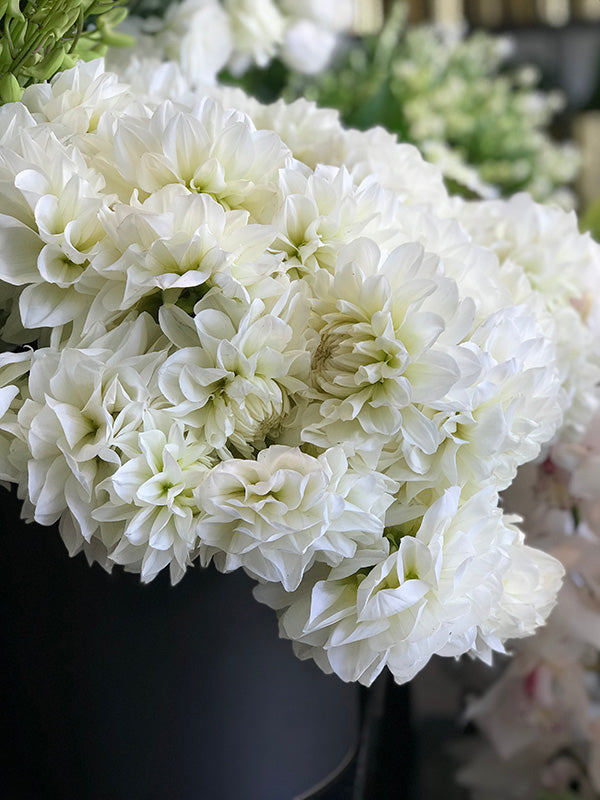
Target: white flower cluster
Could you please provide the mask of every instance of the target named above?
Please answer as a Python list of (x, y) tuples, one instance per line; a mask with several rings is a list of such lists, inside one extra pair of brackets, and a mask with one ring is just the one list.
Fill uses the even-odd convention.
[[(337, 46), (340, 35), (351, 32), (355, 19), (355, 0), (177, 0), (169, 5), (163, 18), (143, 19), (129, 16), (124, 29), (135, 35), (139, 55), (153, 54), (155, 58), (177, 61), (188, 80), (196, 86), (214, 84), (218, 73), (225, 68), (238, 77), (254, 66), (265, 67), (277, 56), (291, 69), (306, 74), (318, 73), (327, 66)], [(130, 53), (114, 53), (115, 60), (130, 59)]]
[[(241, 568), (260, 582), (258, 597), (279, 610), (282, 634), (292, 639), (298, 654), (347, 679), (369, 684), (387, 664), (398, 682), (409, 680), (433, 654), (490, 656), (508, 638), (528, 635), (543, 622), (554, 602), (563, 570), (556, 560), (525, 545), (522, 533), (498, 507), (498, 492), (509, 485), (521, 464), (536, 457), (558, 429), (567, 400), (553, 342), (536, 310), (515, 302), (492, 249), (476, 244), (456, 220), (436, 169), (380, 131), (345, 133), (331, 115), (312, 110), (312, 119), (336, 131), (337, 152), (323, 131), (306, 124), (306, 105), (260, 107), (237, 93), (193, 94), (177, 79), (167, 64), (146, 76), (149, 92), (133, 91), (93, 61), (26, 90), (22, 102), (0, 107), (0, 268), (4, 353), (0, 358), (0, 478), (17, 484), (26, 517), (46, 525), (58, 521), (67, 547), (109, 568), (119, 563), (148, 581), (166, 566), (176, 582), (196, 559), (225, 571)], [(376, 180), (386, 156), (392, 159), (386, 189)]]

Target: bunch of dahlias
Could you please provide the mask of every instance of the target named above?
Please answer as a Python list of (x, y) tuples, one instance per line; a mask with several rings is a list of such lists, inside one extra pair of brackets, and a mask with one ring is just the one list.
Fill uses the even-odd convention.
[[(4, 352), (0, 360), (0, 470), (3, 480), (17, 484), (25, 518), (47, 525), (57, 522), (70, 554), (82, 552), (108, 569), (118, 563), (148, 582), (166, 567), (175, 583), (195, 561), (227, 572), (241, 568), (258, 581), (256, 596), (278, 610), (281, 634), (293, 640), (296, 653), (344, 679), (370, 684), (386, 665), (399, 683), (411, 679), (434, 653), (488, 658), (510, 638), (526, 636), (543, 623), (554, 603), (564, 568), (553, 557), (528, 546), (514, 516), (504, 514), (497, 501), (522, 464), (542, 456), (567, 415), (571, 430), (582, 430), (597, 408), (589, 388), (599, 374), (593, 286), (600, 269), (599, 250), (562, 215), (576, 254), (586, 253), (586, 272), (556, 283), (557, 298), (535, 285), (536, 255), (550, 271), (558, 222), (546, 226), (546, 210), (529, 201), (516, 242), (510, 242), (512, 205), (485, 210), (448, 198), (440, 172), (382, 130), (345, 131), (336, 115), (303, 101), (262, 106), (236, 90), (191, 91), (174, 64), (147, 65), (131, 87), (92, 61), (25, 90), (22, 101), (0, 107), (0, 267)], [(551, 321), (555, 302), (577, 325), (580, 361), (591, 373), (584, 381), (569, 368), (569, 336)]]
[(556, 441), (542, 462), (525, 464), (504, 497), (504, 506), (523, 514), (528, 535), (534, 543), (560, 560), (566, 569), (565, 581), (547, 625), (537, 635), (513, 645), (513, 659), (480, 697), (471, 699), (466, 712), (484, 737), (475, 739), (458, 776), (478, 800), (524, 800), (528, 798), (597, 798), (600, 787), (600, 682), (598, 674), (600, 636), (600, 416), (597, 412), (586, 430), (568, 440)]
[(530, 542), (562, 561), (566, 574), (557, 604), (546, 625), (536, 636), (512, 644), (513, 659), (483, 695), (469, 702), (466, 713), (484, 736), (459, 772), (459, 780), (470, 787), (476, 800), (547, 798), (596, 798), (600, 789), (600, 745), (598, 660), (600, 649), (600, 431), (598, 362), (597, 243), (579, 235), (574, 215), (536, 204), (523, 194), (506, 201), (464, 204), (458, 214), (464, 226), (490, 245), (500, 258), (499, 277), (513, 287), (513, 299), (545, 310), (546, 323), (552, 327), (560, 373), (571, 400), (562, 425), (543, 458), (523, 465), (502, 498), (503, 507), (522, 516)]

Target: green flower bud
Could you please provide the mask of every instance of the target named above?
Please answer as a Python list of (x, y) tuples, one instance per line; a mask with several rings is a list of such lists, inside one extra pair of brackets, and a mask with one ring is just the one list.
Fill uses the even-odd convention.
[(78, 58), (76, 54), (70, 53), (65, 53), (63, 59), (62, 63), (57, 71), (61, 71), (72, 68), (77, 62)]
[(97, 22), (99, 27), (109, 24), (112, 27), (116, 27), (124, 21), (127, 16), (128, 12), (127, 8), (123, 7), (116, 7), (105, 13), (99, 17)]
[(24, 44), (28, 33), (30, 33), (28, 22), (23, 16), (21, 19), (17, 18), (13, 19), (10, 25), (10, 36), (11, 38), (13, 51), (17, 52)]
[(53, 49), (45, 56), (35, 64), (23, 70), (25, 74), (31, 77), (37, 82), (41, 82), (48, 80), (56, 74), (62, 67), (66, 53), (64, 47), (59, 47)]
[(49, 16), (48, 9), (42, 4), (36, 8), (34, 12), (28, 15), (28, 19), (33, 22), (41, 26), (47, 23)]
[(61, 36), (71, 29), (79, 19), (81, 13), (80, 8), (76, 7), (69, 10), (68, 12), (64, 11), (51, 18), (52, 26), (57, 33)]
[(8, 73), (0, 76), (0, 103), (15, 102), (20, 101), (23, 91), (16, 77), (12, 73)]

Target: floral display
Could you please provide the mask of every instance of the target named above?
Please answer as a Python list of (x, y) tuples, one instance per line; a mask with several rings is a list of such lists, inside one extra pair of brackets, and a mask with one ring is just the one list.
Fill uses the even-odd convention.
[[(441, 171), (382, 129), (346, 131), (336, 114), (303, 100), (264, 106), (233, 88), (196, 89), (173, 62), (130, 66), (130, 85), (92, 60), (25, 90), (21, 101), (0, 107), (0, 265), (3, 349), (0, 364), (0, 476), (17, 487), (26, 519), (58, 527), (71, 555), (81, 552), (110, 571), (115, 563), (149, 581), (165, 568), (176, 583), (195, 562), (227, 572), (241, 568), (257, 581), (256, 597), (277, 610), (281, 634), (293, 641), (296, 653), (344, 679), (369, 684), (387, 666), (398, 683), (410, 680), (435, 653), (452, 657), (466, 653), (487, 661), (509, 639), (526, 637), (547, 620), (565, 572), (557, 558), (526, 543), (518, 517), (503, 510), (498, 501), (525, 463), (546, 458), (550, 447), (571, 446), (598, 409), (591, 386), (597, 369), (596, 305), (590, 289), (600, 267), (600, 250), (565, 217), (547, 226), (544, 208), (533, 205), (524, 214), (507, 202), (485, 212), (447, 195)], [(576, 321), (585, 380), (570, 368), (567, 333), (548, 319), (555, 308)], [(535, 281), (555, 252), (558, 238), (565, 275), (546, 291)]]
[(509, 69), (513, 47), (509, 39), (477, 31), (467, 35), (463, 29), (449, 26), (408, 25), (406, 3), (396, 1), (382, 30), (375, 34), (351, 37), (357, 24), (359, 1), (301, 3), (296, 0), (263, 0), (251, 3), (246, 0), (183, 0), (169, 3), (161, 16), (129, 17), (123, 30), (133, 34), (138, 46), (133, 50), (109, 50), (109, 65), (121, 72), (151, 51), (156, 59), (177, 61), (190, 85), (204, 88), (221, 80), (240, 85), (259, 98), (268, 95), (315, 100), (322, 107), (339, 109), (344, 123), (352, 127), (367, 128), (379, 123), (405, 141), (417, 145), (425, 158), (439, 166), (451, 190), (460, 194), (490, 198), (526, 190), (538, 201), (552, 202), (566, 208), (574, 207), (575, 199), (570, 187), (580, 164), (576, 145), (555, 142), (549, 133), (550, 123), (565, 104), (561, 93), (538, 90), (539, 73), (532, 65)]
[(151, 51), (157, 59), (176, 61), (191, 85), (207, 87), (220, 80), (239, 85), (258, 97), (304, 98), (318, 102), (323, 108), (338, 108), (345, 124), (362, 129), (378, 124), (417, 146), (425, 157), (438, 165), (453, 193), (489, 198), (525, 190), (537, 200), (572, 208), (576, 203), (571, 187), (579, 167), (579, 152), (572, 142), (556, 142), (549, 133), (550, 122), (565, 105), (560, 91), (544, 92), (536, 88), (540, 77), (535, 66), (509, 67), (514, 48), (510, 39), (477, 31), (467, 35), (462, 28), (439, 25), (406, 25), (406, 3), (396, 2), (382, 30), (370, 35), (350, 36), (358, 22), (357, 3), (304, 3), (290, 2), (247, 3), (231, 0), (187, 0), (169, 3), (161, 17), (129, 17), (126, 28), (138, 42), (136, 50), (109, 50), (109, 64), (119, 73)]
[(538, 318), (545, 317), (545, 327), (557, 344), (557, 356), (563, 383), (569, 394), (571, 403), (560, 432), (561, 438), (576, 441), (583, 435), (598, 404), (597, 386), (600, 382), (600, 363), (598, 350), (594, 343), (600, 333), (600, 308), (596, 290), (598, 246), (589, 235), (580, 235), (575, 213), (535, 203), (527, 194), (517, 194), (507, 201), (485, 201), (463, 204), (458, 213), (461, 222), (477, 241), (492, 248), (499, 257), (500, 265), (499, 277), (511, 291), (515, 303), (538, 309)]
[[(515, 481), (502, 497), (503, 508), (521, 515), (530, 541), (560, 560), (566, 571), (565, 582), (547, 626), (531, 639), (510, 644), (514, 657), (483, 695), (469, 702), (466, 714), (484, 736), (459, 773), (459, 780), (471, 788), (475, 800), (596, 798), (600, 792), (598, 655), (600, 650), (597, 578), (597, 553), (600, 535), (599, 424), (598, 403), (600, 399), (597, 350), (598, 313), (595, 268), (597, 244), (588, 236), (579, 236), (575, 214), (535, 204), (527, 195), (517, 195), (507, 202), (492, 201), (464, 204), (459, 214), (462, 222), (481, 241), (487, 241), (498, 255), (506, 286), (513, 285), (513, 300), (544, 311), (557, 345), (557, 357), (565, 388), (574, 399), (553, 444), (542, 459), (519, 468)], [(515, 282), (515, 267), (522, 279)]]

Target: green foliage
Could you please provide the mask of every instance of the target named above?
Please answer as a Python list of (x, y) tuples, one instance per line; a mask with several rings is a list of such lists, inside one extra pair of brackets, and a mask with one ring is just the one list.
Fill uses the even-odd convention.
[(123, 0), (0, 0), (0, 103), (19, 100), (25, 86), (50, 79), (54, 74), (73, 65), (78, 58), (90, 59), (104, 55), (108, 46), (128, 45), (132, 43), (129, 37), (115, 31), (115, 27), (123, 21), (127, 13)]
[(282, 94), (289, 79), (289, 69), (278, 59), (273, 59), (266, 68), (252, 67), (240, 76), (234, 76), (226, 70), (221, 71), (219, 75), (219, 82), (239, 87), (252, 96), (265, 103), (275, 102)]
[(332, 68), (313, 78), (298, 74), (291, 75), (285, 93), (288, 99), (303, 96), (317, 101), (319, 105), (338, 108), (345, 122), (353, 127), (364, 129), (375, 124), (381, 124), (403, 136), (405, 124), (403, 113), (394, 100), (392, 69), (405, 33), (405, 8), (403, 3), (396, 3), (386, 24), (379, 34), (355, 40)]

